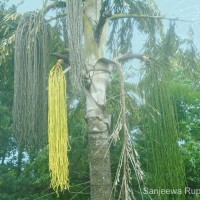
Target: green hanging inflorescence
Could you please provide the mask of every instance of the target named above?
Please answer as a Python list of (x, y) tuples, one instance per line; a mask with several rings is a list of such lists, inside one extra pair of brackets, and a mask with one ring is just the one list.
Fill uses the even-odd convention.
[(144, 78), (142, 85), (142, 89), (144, 101), (144, 108), (143, 113), (145, 113), (144, 118), (143, 130), (145, 134), (145, 138), (147, 157), (147, 174), (148, 180), (147, 187), (150, 189), (164, 189), (165, 191), (168, 189), (176, 191), (178, 193), (175, 195), (171, 194), (173, 193), (163, 195), (156, 192), (153, 196), (156, 199), (166, 200), (170, 199), (183, 200), (184, 198), (185, 175), (180, 153), (178, 141), (178, 135), (176, 118), (174, 106), (172, 97), (170, 91), (170, 87), (169, 83), (170, 77), (169, 69), (161, 63), (156, 62), (148, 65), (146, 71), (146, 75)]
[(47, 86), (48, 68), (48, 64), (49, 46), (48, 48), (49, 37), (48, 26), (40, 15), (40, 14), (35, 12), (25, 13), (22, 17), (20, 21), (16, 32), (15, 55), (14, 78), (14, 95), (13, 116), (14, 132), (16, 140), (19, 144), (25, 146), (29, 150), (34, 149), (38, 149), (47, 143)]

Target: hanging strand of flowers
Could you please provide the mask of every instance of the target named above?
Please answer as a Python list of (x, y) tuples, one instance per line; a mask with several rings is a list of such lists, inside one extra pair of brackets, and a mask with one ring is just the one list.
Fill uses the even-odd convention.
[(77, 1), (71, 0), (66, 0), (67, 6), (67, 19), (68, 27), (69, 47), (69, 58), (70, 64), (73, 68), (72, 73), (72, 80), (73, 85), (72, 86), (76, 89), (80, 90), (84, 82), (84, 65), (83, 44), (83, 4), (81, 0), (75, 0)]
[[(178, 144), (178, 138), (177, 125), (174, 106), (173, 101), (170, 90), (170, 77), (169, 68), (166, 63), (157, 62), (147, 67), (146, 77), (144, 79), (143, 88), (145, 104), (144, 111), (145, 114), (144, 129), (147, 154), (147, 171), (149, 174), (149, 185), (151, 188), (174, 189), (184, 191), (185, 178), (183, 165), (181, 160), (181, 156)], [(180, 195), (162, 195), (162, 199), (165, 200), (171, 199), (182, 200), (184, 199), (184, 195), (178, 194)]]
[(62, 60), (58, 60), (56, 64), (51, 70), (49, 75), (48, 90), (48, 129), (49, 151), (49, 168), (51, 176), (51, 186), (58, 194), (58, 191), (62, 191), (65, 189), (69, 189), (69, 163), (67, 153), (69, 150), (68, 129), (67, 124), (67, 114), (66, 91), (66, 80), (61, 66)]
[(47, 86), (48, 68), (49, 58), (48, 60), (49, 50), (48, 46), (49, 36), (49, 28), (41, 14), (37, 12), (30, 12), (23, 15), (20, 21), (16, 32), (15, 49), (14, 83), (14, 93), (13, 116), (13, 125), (15, 136), (16, 141), (17, 139), (18, 144), (25, 146), (27, 150), (32, 150), (38, 149), (44, 146), (47, 142), (47, 92), (46, 88)]

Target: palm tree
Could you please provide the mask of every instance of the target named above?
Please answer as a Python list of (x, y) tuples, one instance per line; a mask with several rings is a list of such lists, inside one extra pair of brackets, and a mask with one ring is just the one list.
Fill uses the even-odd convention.
[[(86, 121), (88, 125), (88, 152), (90, 171), (91, 200), (101, 200), (111, 199), (116, 192), (122, 199), (135, 199), (132, 184), (132, 168), (135, 174), (140, 190), (140, 182), (144, 179), (137, 153), (134, 147), (132, 129), (127, 107), (128, 103), (128, 96), (125, 88), (124, 67), (127, 60), (138, 59), (144, 62), (145, 74), (141, 82), (141, 94), (143, 100), (145, 124), (148, 128), (144, 130), (148, 141), (149, 155), (151, 159), (149, 165), (150, 178), (156, 178), (151, 187), (161, 187), (165, 188), (169, 187), (182, 188), (184, 184), (181, 161), (178, 150), (176, 124), (172, 100), (166, 82), (169, 77), (166, 71), (167, 59), (162, 57), (155, 62), (147, 53), (155, 56), (158, 52), (156, 48), (157, 35), (162, 34), (160, 13), (154, 2), (150, 0), (141, 1), (123, 0), (93, 0), (81, 1), (67, 0), (65, 1), (54, 1), (49, 4), (45, 4), (43, 9), (39, 13), (33, 12), (25, 14), (20, 20), (16, 34), (15, 77), (14, 122), (18, 141), (30, 149), (39, 149), (46, 145), (47, 123), (47, 91), (46, 93), (49, 59), (49, 54), (65, 61), (67, 76), (70, 80), (69, 87), (74, 90), (73, 95), (82, 92), (86, 99)], [(121, 108), (118, 114), (118, 120), (112, 133), (111, 129), (111, 115), (107, 112), (106, 105), (107, 88), (112, 74), (118, 74), (120, 103)], [(110, 155), (110, 146), (113, 141), (117, 141), (123, 134), (123, 144), (115, 179), (112, 186)], [(147, 54), (132, 53), (132, 42), (136, 37), (133, 30), (135, 28), (148, 35), (146, 43)], [(63, 32), (57, 32), (49, 22), (58, 18), (63, 26)], [(56, 17), (48, 20), (44, 16), (55, 7), (61, 10)], [(65, 53), (55, 51), (55, 42), (51, 44), (53, 38), (59, 45), (58, 51), (65, 51)], [(168, 168), (162, 164), (165, 160), (170, 163)], [(164, 65), (160, 65), (159, 60), (165, 60)], [(117, 186), (121, 182), (119, 193)], [(170, 157), (174, 152), (176, 157)], [(176, 197), (176, 199), (183, 199), (183, 197)], [(180, 167), (174, 170), (178, 164)], [(161, 139), (158, 143), (154, 142)], [(65, 13), (62, 8), (66, 9)]]

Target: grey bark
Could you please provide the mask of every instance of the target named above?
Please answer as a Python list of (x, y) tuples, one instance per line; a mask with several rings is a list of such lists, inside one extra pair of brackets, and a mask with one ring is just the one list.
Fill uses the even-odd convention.
[[(108, 200), (110, 197), (112, 187), (111, 178), (110, 158), (110, 154), (108, 140), (108, 131), (107, 126), (106, 124), (96, 117), (97, 118), (91, 119), (89, 121), (89, 132), (88, 139), (89, 147), (88, 145), (89, 153), (89, 160), (90, 172), (91, 196), (91, 200)], [(93, 130), (96, 129), (95, 131)]]
[(110, 119), (110, 115), (106, 112), (105, 108), (106, 100), (106, 92), (107, 86), (109, 82), (109, 76), (112, 69), (112, 63), (105, 59), (99, 59), (96, 63), (93, 68), (89, 70), (88, 77), (89, 87), (85, 90), (87, 106), (87, 112), (86, 117), (89, 131), (88, 138), (89, 163), (90, 171), (91, 196), (91, 200), (109, 200), (110, 198), (112, 188), (111, 173), (110, 155), (109, 144), (109, 135)]

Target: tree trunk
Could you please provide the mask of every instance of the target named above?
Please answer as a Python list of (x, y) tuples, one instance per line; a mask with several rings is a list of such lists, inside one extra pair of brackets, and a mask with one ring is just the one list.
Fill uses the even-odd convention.
[[(111, 180), (110, 156), (108, 140), (108, 132), (107, 125), (101, 121), (101, 120), (96, 117), (97, 118), (91, 119), (89, 121), (89, 133), (88, 137), (89, 149), (89, 158), (90, 174), (91, 196), (91, 200), (108, 200), (110, 197), (112, 187)], [(98, 129), (95, 128), (98, 127)]]
[[(90, 45), (96, 43), (95, 32), (91, 33), (90, 30), (85, 29), (86, 47), (90, 51), (88, 56), (86, 60), (88, 83), (85, 89), (86, 100), (87, 104), (87, 112), (86, 117), (88, 125), (89, 130), (88, 139), (88, 147), (90, 175), (91, 200), (109, 200), (111, 195), (112, 186), (111, 173), (110, 155), (109, 144), (109, 137), (110, 115), (107, 114), (105, 109), (106, 97), (106, 90), (109, 80), (113, 65), (111, 62), (105, 59), (101, 58), (103, 56), (103, 52), (101, 48), (105, 49), (103, 42), (101, 47), (97, 44), (99, 54), (97, 59), (95, 53), (95, 49), (90, 49)], [(96, 24), (99, 20), (102, 1), (100, 0), (87, 0), (84, 13), (87, 17), (93, 30), (96, 28)], [(103, 34), (102, 37), (106, 37)], [(99, 33), (100, 35), (103, 33)]]
[[(78, 80), (79, 82), (84, 76), (84, 83), (86, 82), (86, 84), (81, 84), (83, 86), (86, 97), (87, 110), (86, 119), (89, 127), (88, 140), (88, 148), (90, 173), (91, 195), (91, 200), (109, 200), (112, 188), (110, 160), (109, 141), (109, 137), (110, 115), (107, 114), (105, 109), (106, 97), (106, 90), (113, 66), (112, 62), (104, 58), (104, 53), (106, 41), (106, 25), (104, 29), (105, 22), (99, 27), (97, 35), (95, 30), (96, 30), (101, 20), (102, 14), (100, 16), (103, 0), (88, 0), (84, 1), (83, 16), (79, 16), (81, 8), (79, 2), (71, 0), (67, 0), (67, 6), (71, 8), (68, 13), (69, 23), (72, 15), (76, 20), (70, 22), (69, 31), (69, 36), (71, 36), (70, 42), (71, 42), (69, 46), (71, 50), (70, 55), (75, 55), (79, 52), (79, 56), (70, 57), (70, 64), (81, 67), (76, 71), (76, 75), (79, 75)], [(80, 37), (82, 29), (82, 21), (83, 23), (83, 33), (84, 39)], [(71, 37), (78, 33), (77, 38)], [(84, 48), (80, 48), (82, 43), (83, 43)], [(78, 61), (84, 62), (83, 66), (80, 65), (83, 64)], [(75, 52), (74, 47), (78, 48)], [(79, 25), (78, 21), (82, 20)], [(76, 28), (79, 32), (75, 32)], [(76, 11), (78, 13), (72, 13)], [(78, 41), (72, 41), (76, 39)]]
[(109, 139), (110, 115), (106, 113), (105, 107), (106, 97), (106, 90), (109, 80), (109, 75), (112, 70), (112, 64), (105, 60), (99, 59), (92, 70), (90, 72), (91, 82), (90, 87), (85, 90), (86, 97), (87, 103), (87, 113), (86, 117), (88, 125), (89, 130), (88, 139), (88, 146), (90, 174), (91, 196), (91, 200), (109, 200), (111, 193), (112, 187), (110, 158)]

